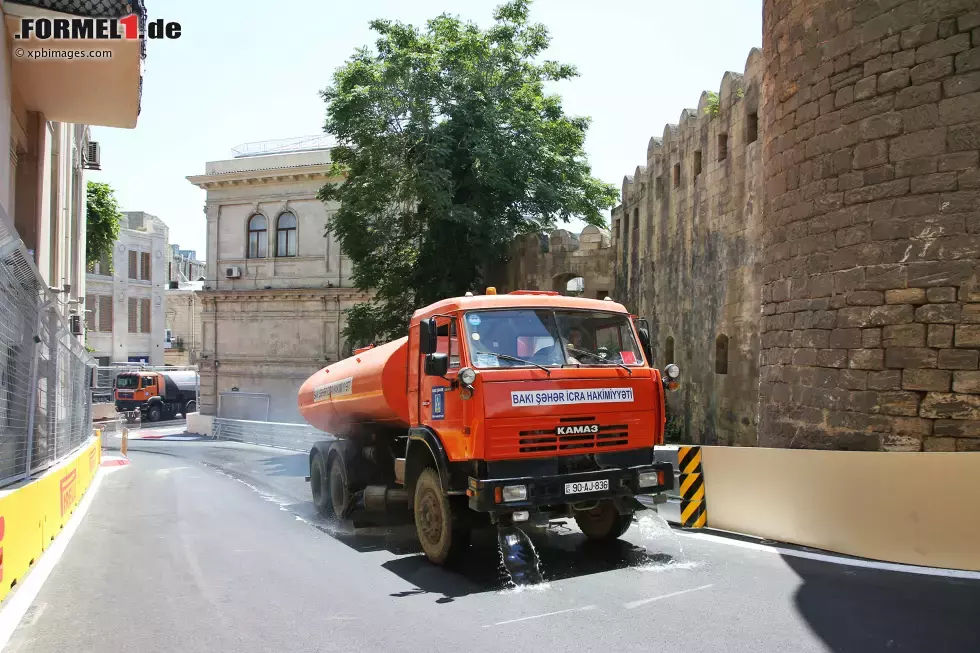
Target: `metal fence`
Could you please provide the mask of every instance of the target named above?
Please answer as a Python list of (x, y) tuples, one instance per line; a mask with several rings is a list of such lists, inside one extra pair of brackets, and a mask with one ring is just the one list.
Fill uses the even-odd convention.
[(5, 212), (0, 207), (0, 486), (21, 480), (54, 464), (79, 447), (92, 433), (90, 395), (94, 360), (70, 332), (68, 323), (60, 313), (68, 299), (49, 289)]
[(308, 425), (300, 424), (214, 418), (211, 432), (214, 438), (298, 451), (309, 451), (314, 442), (334, 439), (333, 437)]

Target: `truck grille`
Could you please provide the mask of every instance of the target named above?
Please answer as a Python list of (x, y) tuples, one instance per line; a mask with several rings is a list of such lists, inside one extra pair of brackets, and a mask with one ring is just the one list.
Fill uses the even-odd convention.
[[(600, 425), (597, 433), (557, 435), (555, 428), (519, 431), (519, 452), (524, 453), (532, 453), (553, 451), (592, 450), (624, 445), (628, 444), (628, 425), (624, 424)], [(573, 421), (578, 422), (595, 420), (594, 416), (589, 418), (575, 418), (561, 421)]]

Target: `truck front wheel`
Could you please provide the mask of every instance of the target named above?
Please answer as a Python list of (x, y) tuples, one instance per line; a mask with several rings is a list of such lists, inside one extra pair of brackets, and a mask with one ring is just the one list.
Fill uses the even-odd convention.
[(161, 408), (159, 404), (155, 404), (150, 406), (147, 412), (147, 417), (150, 422), (155, 422), (160, 421), (162, 416), (162, 412)]
[(620, 514), (611, 501), (601, 501), (595, 508), (585, 511), (576, 511), (575, 516), (576, 522), (580, 529), (590, 540), (605, 541), (611, 541), (617, 539), (627, 532), (632, 522), (633, 513)]
[(452, 498), (444, 493), (437, 471), (431, 467), (423, 470), (417, 480), (414, 497), (414, 517), (418, 538), (424, 552), (431, 562), (441, 565), (457, 561), (470, 544), (470, 532), (466, 525), (464, 506), (453, 506)]

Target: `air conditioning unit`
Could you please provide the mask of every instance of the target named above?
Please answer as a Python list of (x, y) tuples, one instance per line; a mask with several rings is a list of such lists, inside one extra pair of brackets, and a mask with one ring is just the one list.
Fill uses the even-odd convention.
[(241, 270), (239, 266), (230, 266), (225, 268), (225, 274), (226, 278), (232, 279), (236, 279), (241, 277)]
[(70, 331), (72, 335), (82, 335), (83, 331), (82, 328), (82, 324), (81, 315), (75, 314), (75, 315), (69, 315)]
[(100, 147), (99, 142), (89, 141), (86, 148), (83, 166), (85, 169), (94, 170), (101, 170), (101, 164)]

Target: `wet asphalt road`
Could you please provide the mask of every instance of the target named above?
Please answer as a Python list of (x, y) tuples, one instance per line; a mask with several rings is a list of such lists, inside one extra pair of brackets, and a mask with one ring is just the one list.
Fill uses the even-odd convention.
[(131, 444), (131, 465), (106, 477), (73, 540), (5, 650), (10, 651), (379, 651), (416, 650), (521, 651), (539, 649), (573, 651), (980, 651), (980, 581), (957, 580), (851, 567), (752, 550), (676, 533), (655, 516), (644, 516), (615, 547), (591, 548), (571, 524), (534, 534), (546, 582), (539, 587), (514, 589), (500, 565), (493, 532), (480, 538), (459, 570), (440, 569), (427, 562), (413, 543), (412, 527), (340, 529), (317, 518), (308, 495), (306, 455), (231, 443), (143, 441)]

